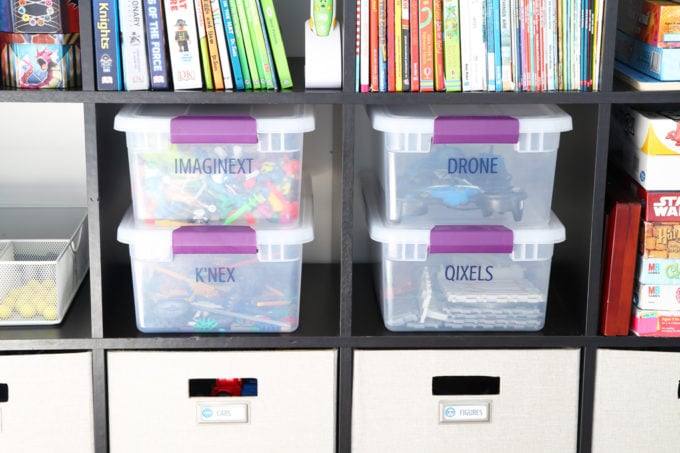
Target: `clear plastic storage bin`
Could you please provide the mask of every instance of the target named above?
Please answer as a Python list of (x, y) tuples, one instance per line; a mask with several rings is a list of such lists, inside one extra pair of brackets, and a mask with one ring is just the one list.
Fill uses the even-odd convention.
[(426, 226), (436, 223), (465, 224), (469, 223), (502, 224), (513, 227), (518, 226), (546, 225), (550, 219), (553, 186), (557, 153), (561, 133), (572, 129), (571, 117), (555, 105), (410, 105), (367, 106), (367, 113), (380, 141), (374, 146), (382, 150), (380, 159), (376, 162), (385, 197), (386, 218), (389, 222), (415, 226)]
[(547, 304), (550, 269), (554, 244), (565, 240), (565, 228), (553, 214), (546, 226), (539, 227), (509, 228), (498, 225), (438, 225), (431, 228), (396, 226), (388, 224), (381, 212), (379, 189), (372, 179), (362, 178), (375, 269), (374, 274), (385, 327), (394, 331), (496, 331), (500, 330), (535, 331), (543, 328)]
[(0, 207), (0, 325), (26, 325), (59, 324), (63, 319), (89, 268), (87, 212), (85, 208), (38, 207)]
[(304, 133), (314, 129), (314, 116), (310, 106), (280, 104), (243, 106), (231, 105), (133, 105), (124, 107), (116, 116), (113, 128), (126, 133), (131, 179), (133, 212), (136, 219), (148, 222), (251, 225), (259, 223), (293, 226), (298, 223)]
[(134, 220), (131, 210), (126, 213), (118, 229), (118, 241), (129, 244), (133, 281), (137, 328), (144, 332), (292, 332), (298, 327), (303, 244), (313, 239), (312, 202), (311, 195), (302, 197), (301, 222), (296, 228), (280, 229), (264, 224), (255, 227), (232, 225), (198, 225), (168, 226), (141, 224)]

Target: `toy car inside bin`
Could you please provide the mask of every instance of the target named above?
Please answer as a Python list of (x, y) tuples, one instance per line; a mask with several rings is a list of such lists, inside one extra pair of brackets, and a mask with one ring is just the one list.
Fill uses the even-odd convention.
[(261, 332), (292, 332), (298, 327), (303, 244), (313, 239), (312, 211), (311, 196), (302, 196), (301, 223), (296, 228), (280, 229), (264, 224), (255, 227), (232, 225), (196, 225), (168, 226), (141, 224), (134, 220), (131, 210), (127, 212), (118, 229), (118, 241), (129, 244), (133, 281), (137, 328), (143, 332)]
[(52, 325), (61, 323), (89, 268), (87, 208), (73, 207), (0, 207), (0, 326), (25, 325)]
[(379, 139), (375, 147), (383, 150), (375, 166), (384, 189), (386, 217), (389, 222), (415, 226), (425, 226), (437, 223), (462, 224), (476, 223), (515, 226), (545, 225), (549, 223), (557, 152), (561, 133), (572, 129), (571, 117), (555, 105), (411, 105), (367, 106), (367, 112)]
[(304, 133), (314, 129), (314, 116), (310, 106), (280, 104), (247, 106), (227, 105), (132, 105), (124, 107), (116, 116), (113, 128), (126, 133), (131, 180), (133, 213), (137, 220), (152, 223), (251, 225), (262, 223), (293, 227), (299, 223), (300, 184)]
[(382, 214), (377, 184), (370, 180), (362, 179), (375, 267), (374, 276), (384, 323), (388, 330), (398, 331), (536, 331), (543, 328), (547, 304), (550, 269), (554, 244), (565, 240), (565, 228), (553, 214), (548, 225), (540, 227), (510, 228), (499, 225), (439, 225), (432, 228), (421, 228), (389, 225)]

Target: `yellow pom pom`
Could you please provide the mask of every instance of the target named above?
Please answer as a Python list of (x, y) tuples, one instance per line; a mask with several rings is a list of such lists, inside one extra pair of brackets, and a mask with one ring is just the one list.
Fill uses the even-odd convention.
[(0, 305), (0, 319), (6, 319), (10, 317), (12, 313), (13, 307), (3, 303), (3, 304)]
[(20, 315), (25, 318), (29, 318), (33, 317), (36, 313), (36, 309), (34, 305), (27, 301), (23, 301), (17, 304), (16, 308)]
[(58, 316), (58, 315), (56, 307), (57, 306), (49, 305), (42, 309), (42, 313), (43, 317), (47, 320), (56, 320)]

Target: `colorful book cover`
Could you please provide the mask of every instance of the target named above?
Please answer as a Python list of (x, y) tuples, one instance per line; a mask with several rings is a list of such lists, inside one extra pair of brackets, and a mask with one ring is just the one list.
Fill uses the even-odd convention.
[(494, 32), (493, 9), (493, 0), (485, 0), (483, 7), (484, 9), (483, 33), (484, 39), (484, 43), (486, 47), (486, 67), (487, 81), (486, 90), (492, 92), (496, 90), (495, 75), (495, 45)]
[(276, 71), (276, 67), (269, 38), (267, 32), (267, 28), (262, 7), (261, 0), (256, 0), (257, 10), (258, 8), (259, 21), (264, 43), (266, 55), (267, 64), (271, 73), (271, 76), (274, 90), (278, 91), (280, 87)]
[(399, 92), (403, 92), (403, 73), (402, 66), (403, 62), (402, 53), (402, 29), (401, 25), (402, 21), (402, 9), (401, 0), (394, 0), (394, 62), (395, 84), (395, 91)]
[(240, 28), (247, 61), (253, 87), (253, 89), (258, 90), (262, 88), (266, 88), (266, 83), (263, 77), (258, 66), (249, 28), (249, 23), (246, 14), (246, 10), (244, 0), (234, 0), (239, 21)]
[[(225, 19), (229, 16), (230, 20), (227, 24), (232, 26), (226, 30), (232, 30), (233, 36), (233, 41), (231, 41), (232, 66), (235, 68), (237, 65), (234, 58), (234, 51), (233, 46), (236, 46), (236, 58), (242, 74), (243, 80), (243, 85), (245, 90), (250, 90), (254, 88), (251, 74), (250, 74), (244, 40), (237, 9), (234, 0), (222, 0), (223, 12)], [(227, 11), (229, 14), (227, 17)]]
[(513, 60), (512, 53), (511, 4), (510, 0), (500, 0), (499, 6), (500, 8), (499, 14), (500, 36), (500, 46), (502, 91), (510, 91), (514, 90), (514, 82), (512, 68)]
[(198, 45), (203, 79), (205, 82), (205, 88), (213, 91), (214, 87), (212, 71), (212, 67), (208, 45), (205, 22), (205, 17), (203, 11), (203, 0), (194, 0), (195, 21), (197, 29)]
[(411, 91), (410, 56), (411, 49), (410, 42), (410, 0), (401, 0), (401, 31), (402, 39), (401, 44), (402, 66), (402, 90), (406, 92)]
[(369, 76), (370, 84), (369, 89), (373, 92), (378, 92), (379, 90), (379, 38), (379, 11), (378, 0), (370, 0), (369, 21), (369, 55), (370, 67)]
[(445, 90), (449, 92), (458, 92), (462, 90), (461, 82), (460, 55), (460, 27), (458, 11), (458, 0), (443, 0), (444, 45), (444, 72)]
[(433, 13), (433, 7), (432, 0), (419, 0), (419, 6), (420, 12), (419, 16), (420, 62), (420, 92), (429, 92), (434, 91), (434, 36)]
[[(9, 4), (11, 21), (10, 28), (2, 31), (18, 33), (40, 34), (44, 33), (51, 34), (58, 34), (79, 31), (77, 30), (67, 30), (65, 3), (58, 0), (2, 0)], [(6, 11), (1, 10), (6, 8), (0, 8), (0, 12), (4, 15)], [(5, 22), (1, 18), (0, 22)], [(7, 28), (4, 24), (3, 27)]]
[(215, 30), (215, 20), (212, 11), (212, 0), (201, 0), (201, 10), (203, 13), (203, 25), (205, 28), (205, 39), (208, 49), (208, 61), (210, 64), (210, 70), (212, 74), (213, 85), (213, 89), (220, 91), (224, 90), (224, 78), (222, 75), (222, 64), (220, 61), (220, 51), (217, 45), (217, 34)]
[(445, 91), (444, 59), (443, 11), (443, 5), (442, 0), (433, 0), (434, 32), (434, 65), (435, 87), (435, 91)]
[(192, 0), (164, 0), (164, 6), (169, 46), (172, 78), (174, 89), (201, 89), (203, 85), (195, 8)]
[(226, 31), (222, 17), (220, 0), (210, 0), (213, 22), (215, 28), (215, 32), (219, 57), (221, 67), (224, 89), (229, 90), (234, 89), (231, 67), (229, 50), (227, 44)]
[(94, 25), (93, 29), (94, 35), (94, 53), (96, 64), (96, 88), (100, 91), (122, 91), (122, 74), (120, 50), (118, 13), (117, 0), (93, 0), (92, 7)]
[(121, 47), (121, 57), (123, 68), (123, 75), (124, 89), (128, 91), (143, 90), (148, 90), (150, 86), (149, 81), (149, 76), (148, 61), (146, 51), (146, 32), (143, 17), (143, 6), (141, 0), (119, 0), (120, 39)]
[(361, 4), (361, 28), (360, 37), (361, 41), (360, 60), (361, 60), (360, 67), (360, 92), (368, 92), (370, 83), (369, 42), (370, 27), (369, 26), (369, 0), (360, 0)]
[(264, 12), (264, 18), (275, 65), (279, 84), (281, 89), (293, 88), (293, 83), (288, 63), (287, 56), (278, 21), (275, 8), (272, 0), (261, 0), (262, 5)]
[(165, 23), (163, 11), (162, 0), (145, 0), (143, 1), (146, 30), (147, 55), (148, 59), (150, 88), (153, 90), (168, 90), (170, 86), (169, 56), (167, 52)]
[(256, 2), (258, 0), (238, 0), (244, 1), (245, 11), (245, 16), (247, 20), (248, 28), (253, 48), (257, 69), (260, 76), (261, 84), (264, 80), (263, 89), (274, 89), (273, 80), (265, 45)]
[(387, 21), (387, 0), (378, 0), (378, 86), (380, 92), (386, 92), (388, 88), (388, 78), (387, 55), (388, 50)]
[(387, 66), (387, 92), (394, 92), (396, 89), (396, 75), (395, 71), (396, 67), (395, 63), (396, 59), (395, 46), (395, 17), (394, 0), (386, 0), (386, 16), (387, 50), (386, 64)]

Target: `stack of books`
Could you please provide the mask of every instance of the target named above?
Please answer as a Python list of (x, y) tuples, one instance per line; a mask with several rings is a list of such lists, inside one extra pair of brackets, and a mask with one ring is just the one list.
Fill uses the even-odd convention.
[(615, 55), (616, 59), (615, 72), (617, 77), (639, 90), (680, 90), (680, 3), (675, 1), (657, 0), (621, 0), (618, 8), (617, 34)]
[(366, 92), (497, 91), (598, 91), (600, 84), (600, 64), (601, 60), (604, 0), (357, 0), (356, 73), (356, 91)]
[(81, 87), (79, 18), (78, 3), (65, 0), (0, 0), (0, 64), (2, 85), (6, 87), (32, 89), (67, 89)]
[(272, 0), (93, 0), (94, 35), (98, 90), (173, 90), (195, 89), (218, 90), (278, 90), (292, 88), (293, 84), (274, 6)]

